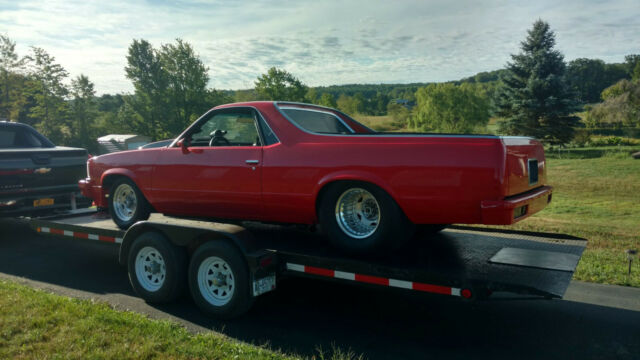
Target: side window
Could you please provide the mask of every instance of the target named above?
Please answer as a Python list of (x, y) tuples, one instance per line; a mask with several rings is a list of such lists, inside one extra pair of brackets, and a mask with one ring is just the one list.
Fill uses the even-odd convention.
[(337, 116), (332, 113), (298, 108), (281, 108), (281, 111), (292, 121), (300, 127), (310, 132), (332, 134), (350, 134), (354, 132), (344, 124)]
[(4, 129), (0, 130), (0, 148), (13, 148), (15, 142), (16, 132), (12, 130), (7, 129)]
[(19, 128), (15, 129), (6, 129), (0, 130), (0, 148), (33, 148), (42, 147), (41, 141), (28, 130)]
[(219, 112), (215, 112), (198, 127), (193, 129), (191, 133), (191, 146), (201, 147), (214, 146), (260, 146), (261, 142), (254, 118), (252, 109), (232, 109)]

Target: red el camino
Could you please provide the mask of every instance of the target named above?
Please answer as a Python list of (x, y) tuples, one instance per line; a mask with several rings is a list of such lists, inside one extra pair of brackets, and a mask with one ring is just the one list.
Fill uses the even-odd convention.
[(98, 207), (108, 208), (115, 223), (122, 229), (147, 218), (152, 211), (172, 216), (303, 224), (319, 224), (336, 246), (352, 251), (377, 250), (401, 244), (412, 235), (416, 225), (430, 224), (431, 228), (453, 223), (482, 224), (511, 224), (542, 210), (551, 200), (552, 187), (546, 185), (546, 164), (542, 145), (532, 138), (479, 135), (409, 134), (375, 132), (337, 110), (312, 105), (286, 102), (247, 102), (220, 106), (210, 110), (188, 128), (167, 147), (128, 151), (94, 157), (88, 160), (88, 178), (79, 182), (83, 194), (95, 200)]

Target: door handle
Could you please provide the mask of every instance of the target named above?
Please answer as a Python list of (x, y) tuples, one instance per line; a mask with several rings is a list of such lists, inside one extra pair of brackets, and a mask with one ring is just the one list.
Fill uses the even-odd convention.
[(246, 162), (245, 160), (246, 164), (258, 164), (259, 162), (259, 160), (246, 160)]

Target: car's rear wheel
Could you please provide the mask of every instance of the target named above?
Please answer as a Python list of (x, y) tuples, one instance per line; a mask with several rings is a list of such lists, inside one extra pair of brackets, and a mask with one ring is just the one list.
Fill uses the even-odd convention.
[(359, 182), (348, 181), (331, 184), (320, 200), (319, 213), (320, 224), (333, 245), (342, 249), (352, 252), (372, 252), (402, 246), (413, 235), (414, 226), (406, 217), (393, 199), (383, 190), (371, 184)]
[(134, 182), (127, 178), (120, 178), (113, 183), (110, 189), (109, 198), (109, 212), (114, 222), (122, 229), (126, 229), (138, 221), (149, 219), (150, 211), (150, 206)]

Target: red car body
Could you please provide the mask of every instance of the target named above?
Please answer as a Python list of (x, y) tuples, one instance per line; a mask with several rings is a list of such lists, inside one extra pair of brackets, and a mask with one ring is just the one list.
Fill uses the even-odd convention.
[[(354, 180), (373, 184), (387, 192), (395, 201), (410, 221), (416, 224), (511, 224), (543, 209), (551, 199), (552, 188), (546, 184), (546, 164), (542, 145), (532, 138), (473, 135), (412, 134), (376, 133), (336, 110), (302, 104), (275, 102), (251, 102), (219, 106), (211, 110), (239, 107), (251, 108), (259, 114), (277, 137), (277, 143), (261, 146), (180, 147), (180, 136), (168, 147), (128, 151), (94, 157), (88, 160), (88, 178), (79, 182), (83, 194), (93, 199), (99, 207), (107, 207), (108, 188), (114, 177), (123, 176), (132, 180), (156, 211), (167, 215), (287, 223), (313, 224), (318, 221), (317, 209), (318, 199), (327, 184), (343, 180)], [(353, 130), (353, 134), (324, 134), (305, 131), (281, 112), (283, 107), (329, 112), (338, 117)]]

